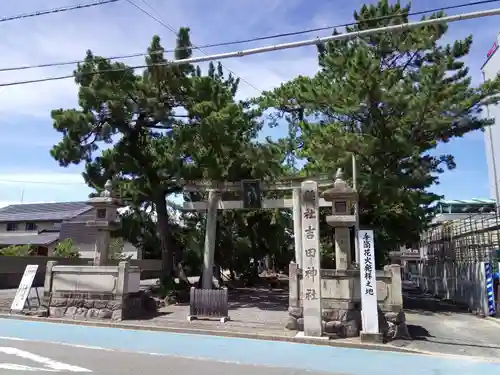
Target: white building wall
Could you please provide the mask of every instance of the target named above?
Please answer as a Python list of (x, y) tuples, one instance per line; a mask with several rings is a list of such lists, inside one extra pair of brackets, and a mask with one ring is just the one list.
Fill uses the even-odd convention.
[[(486, 108), (485, 112), (485, 116), (496, 120), (496, 123), (486, 129), (484, 134), (485, 144), (485, 148), (487, 159), (489, 183), (491, 197), (497, 201), (498, 206), (500, 203), (500, 105), (491, 105)], [(492, 45), (491, 53), (486, 62), (482, 68), (483, 78), (486, 80), (495, 78), (500, 72), (500, 34), (497, 35), (496, 46)]]
[(52, 230), (57, 229), (60, 224), (59, 222), (45, 221), (47, 222), (36, 222), (36, 230), (32, 231), (26, 231), (26, 222), (15, 222), (19, 225), (16, 231), (7, 231), (7, 223), (0, 223), (0, 235), (12, 236), (15, 235), (25, 235), (31, 233), (35, 234), (39, 231), (44, 230)]

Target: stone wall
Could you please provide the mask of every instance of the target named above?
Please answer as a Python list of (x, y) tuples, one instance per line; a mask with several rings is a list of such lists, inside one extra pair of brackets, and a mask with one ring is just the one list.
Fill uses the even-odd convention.
[(156, 313), (157, 308), (156, 301), (148, 294), (139, 290), (140, 276), (139, 278), (140, 269), (132, 266), (128, 262), (120, 262), (118, 266), (65, 266), (57, 265), (57, 262), (48, 262), (44, 287), (44, 304), (47, 316), (59, 318), (119, 320), (144, 318)]
[[(326, 334), (342, 337), (358, 337), (361, 329), (361, 290), (359, 270), (329, 270), (325, 269), (320, 272), (321, 282), (322, 314), (323, 330)], [(394, 337), (398, 329), (405, 331), (405, 327), (399, 327), (405, 323), (403, 307), (401, 276), (399, 265), (388, 265), (381, 271), (376, 271), (377, 285), (377, 296), (379, 307), (379, 324), (380, 330), (387, 337)], [(301, 282), (302, 272), (295, 263), (291, 263), (289, 270), (289, 319), (287, 329), (303, 331), (303, 316)]]
[(39, 265), (38, 270), (33, 283), (33, 287), (39, 287), (44, 286), (46, 265), (50, 261), (58, 261), (58, 264), (65, 265), (88, 265), (88, 259), (70, 258), (63, 258), (40, 256), (0, 256), (0, 289), (11, 289), (18, 288), (21, 279), (27, 265)]
[(48, 308), (48, 316), (56, 318), (66, 318), (90, 320), (98, 319), (99, 320), (113, 320), (138, 319), (142, 318), (146, 315), (153, 315), (156, 311), (156, 301), (147, 294), (143, 292), (126, 294), (123, 298), (112, 294), (100, 293), (102, 294), (80, 293), (54, 293), (46, 305)]

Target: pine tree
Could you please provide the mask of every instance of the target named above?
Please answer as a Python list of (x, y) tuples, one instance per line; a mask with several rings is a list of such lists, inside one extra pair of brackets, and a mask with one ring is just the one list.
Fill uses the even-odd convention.
[[(137, 244), (155, 245), (155, 234), (159, 236), (162, 258), (162, 279), (164, 284), (170, 283), (177, 264), (182, 258), (182, 247), (176, 237), (177, 229), (170, 220), (166, 197), (182, 191), (183, 181), (200, 179), (219, 180), (233, 180), (243, 178), (260, 178), (279, 171), (281, 167), (281, 151), (277, 145), (254, 142), (262, 123), (260, 119), (261, 111), (235, 99), (239, 81), (232, 76), (225, 77), (221, 65), (210, 64), (207, 74), (203, 75), (201, 69), (188, 64), (172, 65), (165, 59), (159, 37), (155, 36), (148, 50), (146, 61), (147, 68), (140, 74), (121, 62), (113, 62), (88, 52), (84, 62), (75, 71), (75, 80), (79, 88), (79, 109), (52, 111), (54, 128), (63, 135), (61, 141), (52, 148), (51, 153), (61, 166), (85, 162), (85, 181), (99, 191), (107, 179), (114, 178), (120, 195), (132, 210), (124, 221), (130, 231), (130, 242)], [(183, 27), (178, 34), (175, 59), (184, 59), (191, 56), (189, 29)], [(151, 210), (156, 213), (156, 233), (151, 229), (151, 218), (143, 213)]]
[[(492, 124), (492, 120), (481, 117), (482, 105), (499, 100), (500, 79), (486, 82), (478, 87), (472, 87), (469, 72), (462, 59), (470, 52), (472, 36), (445, 46), (439, 41), (447, 31), (446, 24), (435, 24), (403, 31), (374, 34), (347, 41), (334, 41), (318, 46), (319, 73), (313, 77), (300, 77), (281, 86), (261, 100), (265, 107), (277, 107), (283, 110), (301, 108), (305, 110), (305, 119), (301, 122), (300, 155), (307, 159), (306, 169), (333, 174), (338, 166), (350, 171), (351, 153), (356, 153), (359, 165), (360, 210), (362, 226), (375, 229), (377, 248), (385, 253), (399, 245), (416, 241), (431, 216), (430, 207), (439, 197), (428, 190), (432, 185), (439, 183), (439, 175), (447, 169), (455, 168), (454, 155), (436, 155), (436, 145)], [(362, 5), (360, 12), (354, 12), (355, 25), (345, 31), (351, 32), (407, 23), (411, 5), (401, 6), (399, 1), (392, 5), (386, 0), (382, 0), (373, 5)], [(431, 18), (442, 17), (444, 13), (436, 13)]]

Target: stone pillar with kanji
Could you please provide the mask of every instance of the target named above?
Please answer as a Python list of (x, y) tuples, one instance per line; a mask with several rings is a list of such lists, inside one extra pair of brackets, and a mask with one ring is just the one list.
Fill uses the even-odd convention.
[(304, 315), (304, 335), (311, 337), (320, 337), (323, 335), (322, 312), (321, 285), (319, 219), (319, 204), (318, 183), (314, 181), (304, 181), (301, 185), (302, 244), (303, 248), (302, 261), (303, 317)]
[(113, 184), (111, 180), (108, 180), (105, 185), (104, 190), (97, 196), (89, 199), (88, 204), (94, 207), (94, 218), (86, 222), (86, 226), (97, 229), (97, 233), (96, 240), (93, 266), (103, 266), (107, 264), (110, 257), (109, 248), (112, 232), (120, 228), (121, 223), (118, 216), (118, 208), (122, 206), (121, 200), (117, 198), (113, 190)]

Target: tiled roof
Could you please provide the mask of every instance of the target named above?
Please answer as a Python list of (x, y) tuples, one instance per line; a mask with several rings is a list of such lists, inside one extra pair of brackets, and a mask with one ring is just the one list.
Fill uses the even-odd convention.
[(59, 233), (55, 232), (50, 233), (34, 234), (18, 235), (14, 235), (0, 236), (0, 246), (19, 245), (25, 245), (29, 244), (34, 245), (48, 245), (58, 240), (59, 238)]
[(74, 244), (95, 244), (97, 238), (98, 232), (97, 228), (89, 227), (84, 224), (86, 223), (78, 222), (63, 222), (61, 226), (59, 237), (61, 240), (70, 238)]
[(0, 209), (0, 222), (33, 221), (60, 221), (73, 218), (93, 208), (85, 202), (63, 202), (60, 203), (21, 204), (11, 205)]

